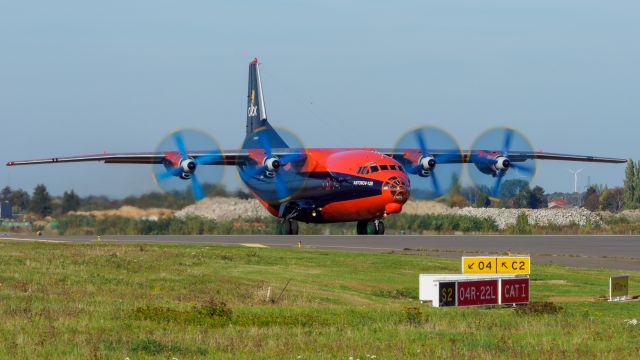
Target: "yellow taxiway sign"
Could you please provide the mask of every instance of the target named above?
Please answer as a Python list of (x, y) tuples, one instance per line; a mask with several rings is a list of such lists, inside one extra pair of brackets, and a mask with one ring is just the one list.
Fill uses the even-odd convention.
[(530, 274), (531, 265), (529, 256), (503, 256), (501, 257), (462, 257), (462, 274)]

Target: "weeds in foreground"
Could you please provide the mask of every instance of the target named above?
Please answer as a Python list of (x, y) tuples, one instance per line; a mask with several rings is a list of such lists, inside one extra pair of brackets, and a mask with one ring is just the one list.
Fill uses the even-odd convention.
[(423, 315), (421, 309), (418, 307), (407, 307), (409, 308), (405, 308), (404, 312), (408, 323), (413, 326), (418, 326), (422, 324), (423, 322)]
[(516, 313), (520, 314), (533, 315), (555, 315), (560, 313), (564, 311), (564, 308), (561, 306), (549, 301), (535, 301), (525, 305), (516, 307), (515, 309)]
[(228, 307), (226, 303), (213, 300), (208, 300), (205, 304), (194, 306), (188, 310), (178, 310), (167, 307), (155, 306), (146, 306), (136, 308), (133, 312), (133, 317), (142, 320), (148, 320), (158, 322), (175, 322), (183, 324), (192, 325), (225, 326), (231, 322), (233, 311)]

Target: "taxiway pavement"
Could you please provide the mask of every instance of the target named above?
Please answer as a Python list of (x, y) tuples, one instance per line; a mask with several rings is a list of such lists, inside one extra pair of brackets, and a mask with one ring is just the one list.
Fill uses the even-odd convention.
[[(370, 252), (396, 252), (419, 253), (437, 256), (455, 258), (465, 255), (500, 254), (530, 254), (534, 263), (552, 263), (578, 267), (640, 270), (640, 236), (606, 235), (511, 236), (507, 235), (436, 235), (419, 236), (399, 235), (371, 236), (292, 236), (252, 235), (216, 236), (212, 235), (192, 236), (114, 236), (104, 235), (99, 241), (115, 243), (201, 244), (208, 244), (280, 247), (296, 247), (299, 240), (303, 248), (312, 248), (330, 250)], [(60, 236), (4, 235), (0, 238), (13, 241), (72, 242), (94, 242), (98, 241), (96, 236)]]

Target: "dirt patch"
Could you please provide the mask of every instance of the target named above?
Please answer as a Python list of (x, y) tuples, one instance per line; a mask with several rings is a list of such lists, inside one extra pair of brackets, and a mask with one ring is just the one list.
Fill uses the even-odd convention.
[(78, 211), (80, 212), (71, 212), (70, 215), (89, 216), (100, 218), (115, 216), (143, 219), (156, 219), (173, 216), (174, 211), (162, 208), (151, 208), (143, 209), (131, 206), (123, 206), (118, 209), (89, 211), (87, 212)]
[(564, 285), (571, 285), (574, 283), (571, 283), (565, 280), (533, 280), (532, 283), (539, 284), (545, 284)]
[(594, 302), (600, 299), (596, 298), (598, 297), (588, 296), (553, 296), (548, 299), (549, 301), (556, 302)]

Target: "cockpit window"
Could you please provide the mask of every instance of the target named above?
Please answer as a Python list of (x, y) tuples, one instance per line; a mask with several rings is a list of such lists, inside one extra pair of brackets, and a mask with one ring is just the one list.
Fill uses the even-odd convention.
[(380, 171), (390, 171), (388, 170), (394, 171), (398, 170), (403, 171), (403, 170), (402, 166), (393, 164), (383, 164), (379, 165), (374, 162), (370, 162), (372, 163), (369, 163), (364, 166), (359, 167), (356, 172), (358, 174), (365, 174), (374, 173)]

